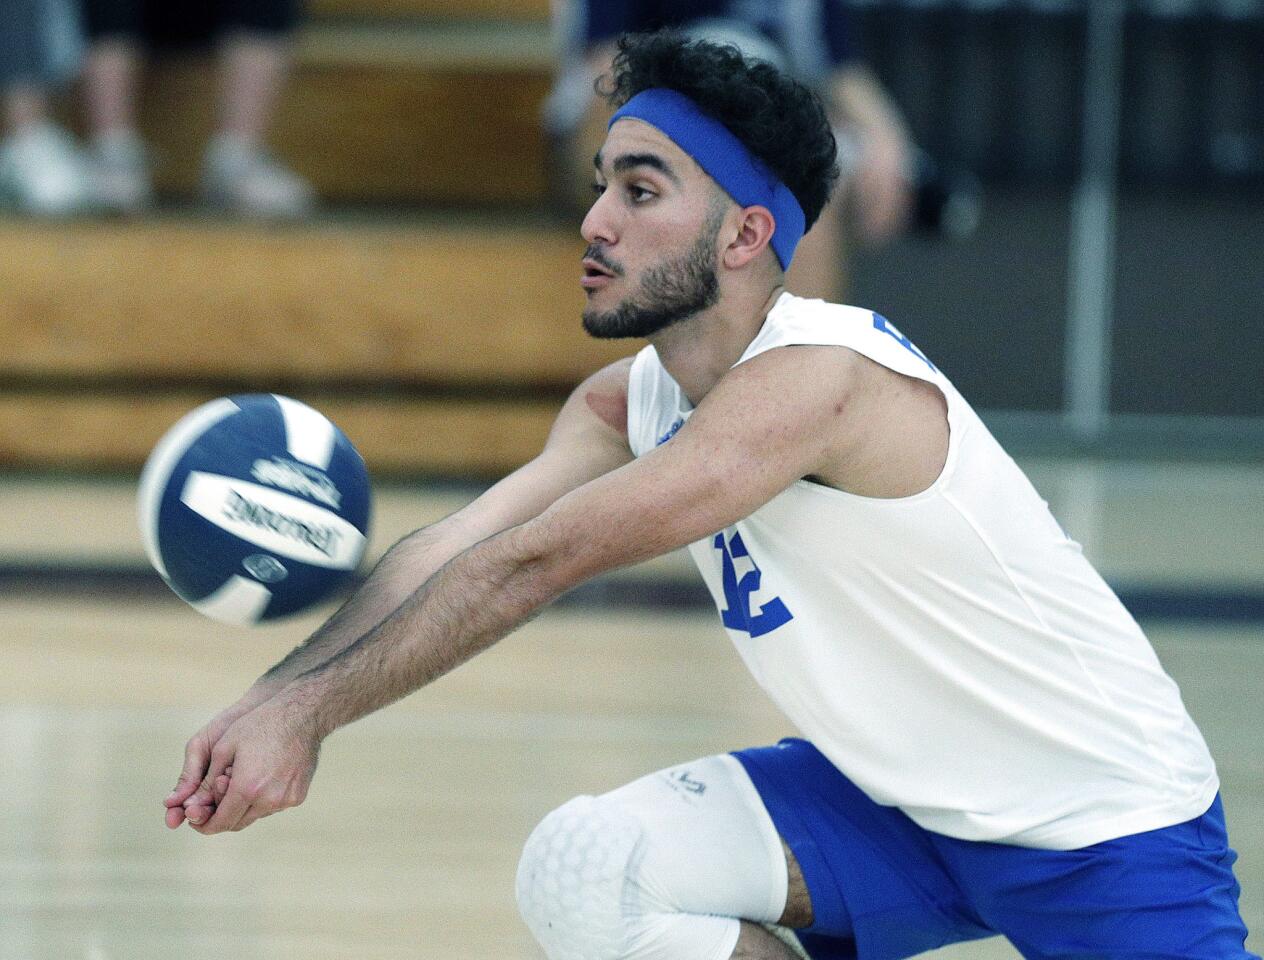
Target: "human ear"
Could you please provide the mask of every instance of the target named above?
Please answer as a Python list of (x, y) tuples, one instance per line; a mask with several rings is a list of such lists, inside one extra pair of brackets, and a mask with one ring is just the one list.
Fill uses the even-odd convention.
[(757, 257), (768, 245), (774, 232), (775, 222), (772, 215), (766, 207), (756, 205), (741, 209), (736, 237), (725, 249), (723, 255), (724, 266), (730, 269), (737, 269), (745, 266)]

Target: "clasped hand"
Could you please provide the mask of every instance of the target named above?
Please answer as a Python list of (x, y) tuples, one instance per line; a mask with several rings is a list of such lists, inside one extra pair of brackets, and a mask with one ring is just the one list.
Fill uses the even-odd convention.
[(174, 829), (186, 820), (194, 830), (206, 835), (243, 829), (259, 819), (304, 802), (318, 761), (320, 738), (300, 705), (280, 693), (269, 699), (253, 700), (249, 696), (220, 714), (187, 742), (183, 769), (176, 787), (165, 801), (167, 826)]

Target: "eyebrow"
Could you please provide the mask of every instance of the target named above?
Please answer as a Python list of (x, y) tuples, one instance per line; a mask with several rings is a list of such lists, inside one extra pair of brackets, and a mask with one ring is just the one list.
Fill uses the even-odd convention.
[[(682, 185), (680, 179), (667, 162), (657, 154), (649, 153), (636, 153), (632, 154), (621, 154), (612, 161), (612, 171), (617, 172), (622, 172), (644, 166), (660, 171), (678, 186)], [(599, 172), (604, 162), (600, 149), (593, 158), (595, 167)]]

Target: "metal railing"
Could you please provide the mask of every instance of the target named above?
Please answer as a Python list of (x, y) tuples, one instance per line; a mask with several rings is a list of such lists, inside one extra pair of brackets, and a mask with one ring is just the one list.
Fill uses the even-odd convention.
[[(1161, 447), (1165, 439), (1193, 450), (1200, 435), (1264, 452), (1264, 375), (1245, 382), (1238, 406), (1215, 416), (1120, 414), (1111, 409), (1112, 383), (1121, 365), (1114, 334), (1119, 292), (1117, 223), (1130, 191), (1164, 192), (1184, 202), (1215, 190), (1258, 206), (1260, 229), (1251, 236), (1226, 237), (1225, 272), (1259, 272), (1258, 293), (1264, 292), (1264, 0), (852, 0), (867, 57), (906, 112), (918, 143), (941, 161), (967, 166), (989, 182), (1070, 196), (1063, 343), (1063, 391), (1059, 409), (997, 415), (996, 420), (1021, 430), (1079, 445), (1102, 446), (1123, 435)], [(1241, 366), (1230, 350), (1255, 350), (1264, 370), (1264, 328), (1257, 304), (1238, 304), (1245, 336), (1229, 344), (1202, 344), (1204, 368), (1214, 377), (1217, 364)], [(1201, 308), (1192, 301), (1172, 304), (1170, 323)]]

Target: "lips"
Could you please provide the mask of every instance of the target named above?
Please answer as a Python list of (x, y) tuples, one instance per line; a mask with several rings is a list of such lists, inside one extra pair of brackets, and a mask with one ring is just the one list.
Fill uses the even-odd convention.
[(581, 263), (584, 272), (580, 280), (581, 287), (589, 291), (595, 290), (609, 283), (616, 275), (614, 271), (592, 258), (585, 258)]
[(597, 261), (591, 258), (585, 258), (581, 264), (584, 270), (584, 277), (604, 276), (608, 278), (615, 276), (614, 272)]

